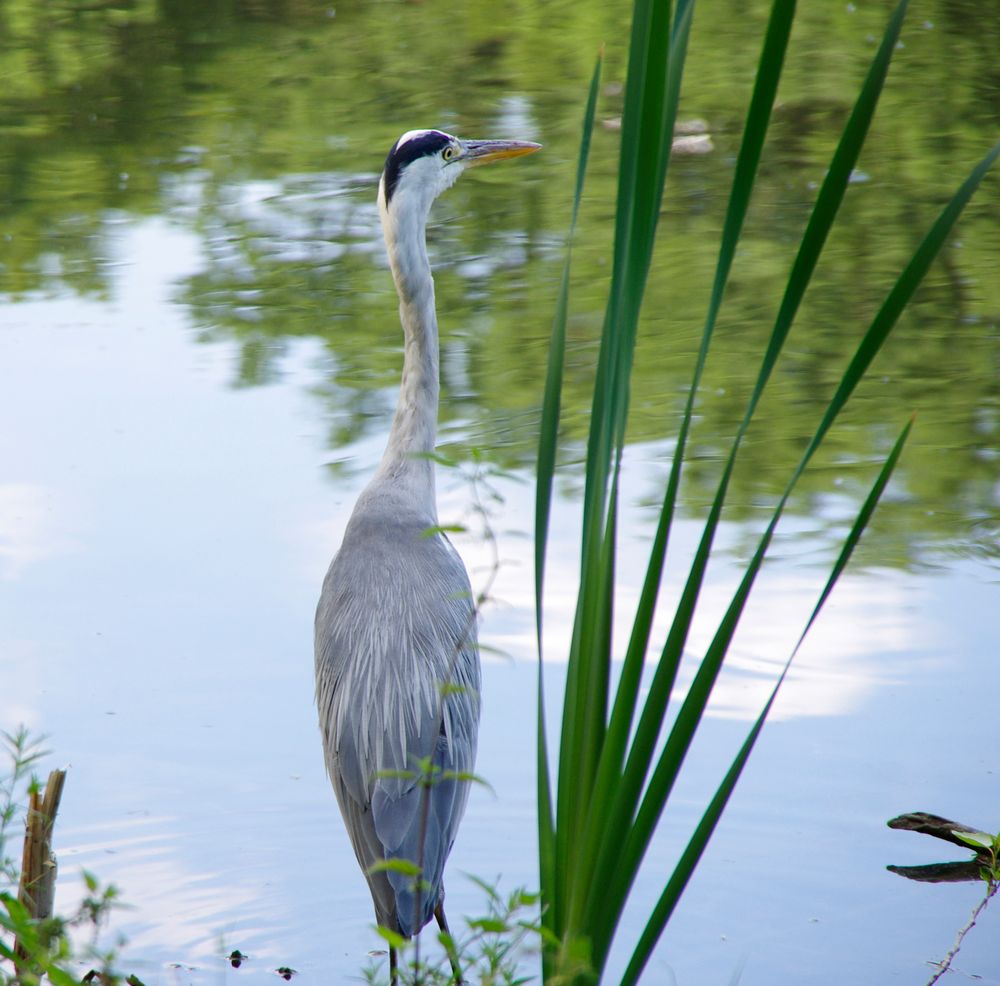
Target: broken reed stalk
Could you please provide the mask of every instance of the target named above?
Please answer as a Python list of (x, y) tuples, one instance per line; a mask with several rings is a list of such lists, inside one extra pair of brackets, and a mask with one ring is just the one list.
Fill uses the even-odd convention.
[[(51, 845), (53, 827), (60, 802), (65, 779), (65, 770), (53, 770), (49, 775), (44, 791), (31, 790), (25, 825), (25, 835), (19, 891), (19, 899), (32, 917), (41, 921), (52, 916), (53, 910), (57, 865)], [(29, 957), (18, 942), (15, 947), (16, 954), (23, 959)]]

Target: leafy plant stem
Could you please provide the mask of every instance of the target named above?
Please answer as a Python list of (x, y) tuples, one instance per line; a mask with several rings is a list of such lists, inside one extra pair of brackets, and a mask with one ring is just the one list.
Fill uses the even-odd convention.
[(933, 986), (950, 970), (952, 963), (959, 952), (966, 937), (973, 928), (989, 903), (1000, 888), (1000, 882), (993, 880), (988, 883), (987, 891), (981, 900), (975, 906), (968, 921), (959, 931), (953, 946), (937, 966), (936, 970), (925, 986)]

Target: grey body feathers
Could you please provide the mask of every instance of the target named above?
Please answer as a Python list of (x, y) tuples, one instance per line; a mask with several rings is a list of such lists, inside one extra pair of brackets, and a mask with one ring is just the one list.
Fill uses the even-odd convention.
[[(426, 535), (437, 521), (394, 484), (375, 480), (360, 498), (324, 582), (315, 622), (317, 700), (327, 768), (356, 854), (371, 889), (379, 924), (409, 937), (429, 920), (442, 894), (442, 872), (467, 801), (468, 783), (448, 775), (472, 773), (478, 729), (480, 674), (475, 642), (476, 626), (468, 578), (460, 558), (442, 534)], [(399, 858), (421, 863), (428, 888), (415, 897), (413, 877), (397, 872), (368, 872), (372, 865), (384, 859)], [(425, 821), (415, 763), (429, 756), (445, 775), (431, 783)], [(379, 776), (386, 772), (409, 772), (409, 776)]]

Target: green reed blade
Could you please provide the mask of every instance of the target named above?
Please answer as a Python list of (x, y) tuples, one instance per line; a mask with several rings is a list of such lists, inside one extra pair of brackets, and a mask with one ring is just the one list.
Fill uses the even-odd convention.
[(962, 212), (984, 177), (1000, 156), (1000, 141), (983, 158), (944, 208), (889, 293), (858, 348), (813, 440), (813, 445), (818, 445), (870, 365), (935, 258)]
[(627, 411), (629, 387), (624, 368), (630, 367), (638, 316), (658, 220), (694, 0), (680, 0), (672, 32), (670, 0), (637, 0), (635, 5), (622, 120), (618, 187), (612, 274), (595, 386), (588, 451), (588, 480), (584, 504), (584, 528), (597, 540), (603, 530), (603, 521), (592, 518), (606, 506), (613, 440)]
[(640, 937), (621, 982), (622, 986), (631, 986), (637, 982), (678, 901), (705, 849), (740, 777), (766, 719), (799, 649), (844, 570), (870, 520), (896, 466), (913, 424), (912, 417), (901, 433), (856, 518), (813, 610), (792, 652), (784, 666), (764, 706), (701, 819), (672, 873)]
[[(556, 886), (555, 871), (555, 835), (545, 719), (543, 660), (543, 598), (545, 563), (561, 407), (561, 393), (564, 365), (572, 248), (588, 161), (603, 60), (602, 53), (595, 62), (582, 124), (582, 134), (566, 249), (567, 254), (556, 306), (549, 348), (549, 359), (541, 418), (536, 486), (535, 569), (536, 623), (538, 658), (537, 711), (537, 780), (539, 857), (541, 886), (551, 894)], [(549, 927), (556, 919), (558, 906), (543, 912), (542, 920)]]
[(884, 85), (893, 53), (896, 48), (909, 0), (900, 0), (893, 13), (833, 156), (822, 184), (796, 256), (762, 364), (762, 368), (749, 403), (745, 423), (748, 424), (777, 360), (842, 202), (862, 149)]
[[(635, 873), (684, 758), (746, 598), (774, 529), (771, 525), (738, 596), (706, 657), (665, 749), (646, 794), (632, 834), (622, 850), (620, 840), (614, 840), (617, 859), (612, 893), (603, 893), (595, 902), (605, 915), (620, 913)], [(996, 155), (990, 153), (960, 189), (897, 284), (852, 361), (813, 442), (789, 485), (789, 493), (832, 421), (883, 342), (895, 320), (960, 211)], [(680, 658), (719, 512), (713, 508), (692, 571), (699, 581), (692, 593), (683, 595), (663, 656), (653, 680), (626, 769), (622, 788), (640, 789), (650, 759), (638, 761), (642, 777), (628, 775), (639, 743), (644, 744), (643, 755), (651, 753)], [(878, 71), (870, 72), (858, 104), (865, 104), (864, 113), (853, 113), (838, 150), (841, 180), (846, 184), (851, 168), (842, 166), (851, 156), (840, 153), (845, 143), (862, 139), (875, 103), (871, 87), (881, 88), (885, 73), (882, 61), (891, 53), (899, 23), (901, 4), (886, 31), (891, 44), (883, 44), (877, 55)], [(838, 200), (829, 208), (835, 192), (829, 192), (816, 203), (827, 208), (827, 222), (832, 222)], [(761, 372), (762, 378), (769, 374), (777, 350), (770, 345)], [(720, 483), (720, 498), (724, 493), (731, 471), (732, 457)], [(774, 335), (788, 333), (780, 314)], [(812, 235), (825, 237), (820, 224), (811, 224)], [(747, 424), (746, 419), (738, 433), (732, 456)], [(774, 518), (774, 525), (785, 503), (783, 499)], [(762, 386), (762, 382), (748, 411), (748, 416)], [(643, 731), (649, 722), (650, 732)]]
[[(556, 971), (557, 939), (566, 955), (587, 955), (599, 974), (641, 859), (671, 791), (788, 498), (819, 444), (880, 348), (976, 186), (1000, 152), (994, 147), (952, 199), (895, 285), (858, 347), (779, 503), (695, 677), (655, 765), (653, 757), (714, 540), (739, 447), (775, 365), (840, 206), (881, 92), (907, 3), (897, 4), (835, 153), (803, 236), (745, 414), (737, 432), (650, 689), (628, 748), (696, 394), (753, 186), (794, 9), (794, 0), (775, 0), (744, 136), (736, 168), (702, 340), (619, 689), (607, 719), (620, 471), (637, 326), (656, 231), (694, 0), (678, 0), (671, 28), (670, 0), (635, 0), (624, 110), (612, 273), (593, 396), (583, 508), (580, 587), (571, 643), (560, 742), (554, 818), (543, 718), (544, 699), (539, 665), (539, 826), (546, 947), (543, 963), (546, 978)], [(639, 943), (628, 975), (637, 977), (733, 789), (773, 700), (773, 694), (696, 832)], [(546, 425), (552, 444), (539, 455), (540, 497), (536, 505), (542, 544), (536, 546), (537, 634), (541, 653), (544, 566), (559, 413), (559, 378), (546, 386)], [(877, 484), (806, 627), (805, 635), (835, 584), (884, 487)], [(560, 350), (549, 378), (561, 376), (569, 279), (564, 276), (553, 337)], [(884, 474), (886, 482), (896, 459), (891, 456)], [(575, 970), (566, 982), (583, 981)]]
[[(627, 408), (627, 387), (615, 386), (623, 351), (634, 345), (634, 329), (617, 323), (615, 298), (619, 297), (623, 274), (620, 263), (631, 263), (634, 255), (620, 245), (632, 243), (622, 232), (633, 227), (635, 210), (628, 207), (637, 194), (640, 162), (651, 154), (659, 158), (656, 142), (662, 139), (662, 89), (665, 84), (665, 60), (670, 3), (641, 0), (636, 6), (632, 43), (633, 60), (629, 68), (624, 112), (619, 204), (616, 231), (616, 258), (595, 383), (588, 451), (583, 525), (581, 583), (568, 671), (560, 752), (557, 838), (561, 843), (559, 857), (564, 858), (582, 818), (581, 805), (587, 805), (592, 774), (603, 732), (606, 709), (606, 680), (609, 667), (605, 594), (609, 592), (608, 568), (615, 552), (604, 543), (608, 529), (607, 506), (612, 465), (614, 424)], [(663, 188), (643, 192), (641, 207), (646, 210), (654, 199), (657, 211)], [(640, 66), (650, 69), (652, 80), (636, 80)], [(624, 135), (638, 135), (641, 146), (637, 152)]]
[(910, 418), (893, 447), (873, 487), (861, 508), (821, 594), (797, 642), (789, 659), (789, 663), (794, 658), (849, 560), (879, 501), (893, 473), (913, 426), (916, 417), (915, 413)]
[[(593, 465), (597, 471), (589, 515), (585, 506), (585, 553), (575, 638), (579, 645), (571, 654), (580, 664), (569, 669), (566, 704), (573, 703), (573, 722), (562, 737), (566, 756), (559, 765), (572, 773), (573, 801), (560, 801), (559, 823), (572, 827), (566, 843), (566, 860), (571, 846), (577, 847), (588, 812), (598, 809), (590, 791), (605, 742), (610, 664), (617, 495), (632, 363), (641, 299), (650, 262), (669, 157), (694, 0), (683, 0), (678, 4), (672, 32), (668, 32), (670, 4), (653, 4), (637, 14), (635, 24), (649, 24), (642, 36), (643, 65), (650, 71), (641, 92), (644, 100), (630, 104), (627, 94), (623, 131), (616, 260), (605, 323), (593, 409), (588, 479)], [(575, 895), (581, 906), (589, 885), (586, 855), (575, 851), (571, 881), (581, 890)], [(637, 75), (631, 65), (627, 93), (635, 93), (634, 81)], [(635, 150), (629, 138), (640, 142)]]
[[(602, 888), (614, 869), (621, 842), (607, 837), (610, 831), (620, 831), (633, 814), (642, 782), (636, 773), (631, 786), (623, 788), (620, 781), (622, 762), (636, 709), (638, 690), (658, 593), (695, 398), (705, 364), (717, 315), (749, 202), (794, 17), (795, 0), (775, 0), (769, 20), (734, 175), (710, 303), (654, 541), (612, 714), (593, 803), (585, 857), (599, 860), (587, 905), (590, 913), (603, 908)], [(693, 611), (696, 592), (683, 605)], [(620, 797), (613, 796), (617, 787)]]
[[(592, 764), (599, 752), (606, 710), (607, 679), (612, 634), (617, 491), (613, 489), (607, 515), (607, 530), (596, 547), (596, 553), (581, 584), (569, 662), (563, 714), (563, 746), (560, 750), (560, 798), (557, 817), (557, 837), (566, 837), (560, 848), (567, 854), (575, 854), (577, 833), (588, 801), (593, 772)], [(578, 869), (568, 865), (563, 871), (567, 887), (577, 879)]]
[(603, 52), (596, 61), (591, 80), (582, 126), (582, 134), (566, 248), (566, 258), (557, 299), (549, 347), (549, 359), (542, 406), (537, 466), (535, 548), (535, 593), (538, 655), (542, 654), (542, 632), (544, 571), (558, 436), (565, 351), (572, 248), (583, 190), (600, 82)]

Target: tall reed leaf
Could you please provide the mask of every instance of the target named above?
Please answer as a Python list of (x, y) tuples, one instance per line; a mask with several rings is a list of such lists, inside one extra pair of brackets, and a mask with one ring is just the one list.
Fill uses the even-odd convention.
[[(538, 839), (543, 885), (555, 886), (555, 834), (544, 710), (544, 680), (542, 660), (544, 572), (561, 403), (561, 388), (564, 363), (572, 242), (576, 227), (589, 153), (601, 74), (601, 58), (597, 59), (592, 77), (582, 127), (583, 134), (578, 162), (567, 245), (567, 255), (557, 301), (549, 348), (549, 359), (542, 413), (537, 467), (535, 546), (536, 624), (538, 655), (537, 766)], [(555, 924), (558, 906), (554, 903), (543, 915), (543, 923), (550, 927)]]

